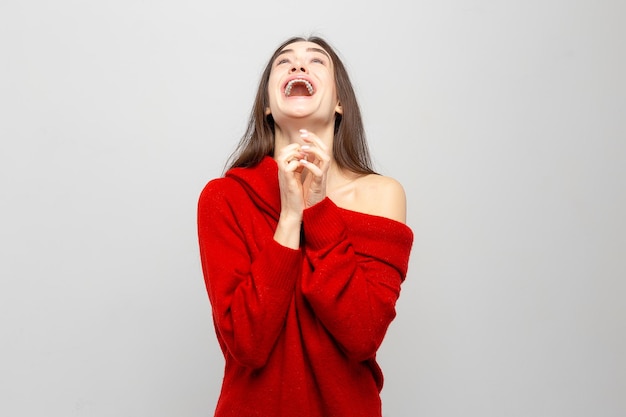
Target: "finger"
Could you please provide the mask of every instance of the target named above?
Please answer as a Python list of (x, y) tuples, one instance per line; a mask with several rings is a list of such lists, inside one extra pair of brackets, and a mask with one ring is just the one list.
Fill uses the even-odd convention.
[(305, 155), (299, 148), (299, 146), (292, 148), (294, 149), (286, 150), (277, 158), (279, 166), (283, 167), (287, 167), (289, 166), (294, 167), (294, 161), (296, 167), (298, 166), (297, 162), (305, 157)]
[(311, 155), (315, 157), (315, 163), (322, 164), (328, 163), (331, 159), (327, 147), (318, 137), (309, 136), (303, 139), (307, 142), (301, 147), (303, 154), (304, 152), (307, 156)]
[(281, 159), (285, 156), (294, 152), (298, 151), (300, 147), (300, 145), (296, 143), (292, 143), (280, 149), (277, 153), (277, 159)]
[(310, 132), (305, 129), (301, 129), (300, 131), (300, 135), (304, 142), (312, 144), (318, 147), (326, 152), (328, 152), (328, 148), (326, 144), (316, 135)]
[(304, 159), (299, 161), (299, 165), (311, 172), (315, 178), (319, 179), (323, 177), (324, 173), (322, 169), (312, 162), (311, 162)]
[[(311, 155), (315, 157), (317, 162), (322, 163), (328, 163), (330, 160), (330, 156), (323, 150), (315, 146), (307, 145), (302, 145), (302, 152), (307, 156), (311, 156)], [(310, 163), (312, 159), (308, 159)]]
[(299, 180), (300, 176), (300, 175), (304, 169), (305, 168), (302, 163), (303, 160), (299, 159), (292, 159), (292, 160), (286, 163), (284, 167), (283, 172), (290, 174), (294, 174), (293, 175), (292, 179)]

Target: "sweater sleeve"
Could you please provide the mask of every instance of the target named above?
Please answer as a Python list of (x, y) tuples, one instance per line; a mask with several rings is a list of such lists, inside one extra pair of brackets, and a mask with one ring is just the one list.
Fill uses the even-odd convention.
[(209, 182), (201, 194), (198, 203), (198, 232), (201, 260), (205, 282), (212, 307), (214, 321), (222, 349), (226, 348), (232, 357), (244, 366), (259, 368), (265, 364), (282, 328), (295, 288), (295, 283), (301, 271), (302, 255), (300, 251), (281, 246), (272, 238), (260, 239), (259, 234), (240, 226), (249, 219), (241, 216), (252, 216), (247, 207), (253, 208), (238, 183), (222, 179)]
[(350, 212), (370, 221), (357, 222), (349, 231), (338, 207), (328, 198), (304, 211), (303, 225), (307, 246), (306, 255), (314, 271), (307, 279), (303, 279), (303, 292), (322, 324), (349, 356), (360, 361), (374, 357), (391, 322), (396, 317), (395, 305), (400, 293), (400, 286), (406, 275), (413, 234), (406, 225), (389, 219)]

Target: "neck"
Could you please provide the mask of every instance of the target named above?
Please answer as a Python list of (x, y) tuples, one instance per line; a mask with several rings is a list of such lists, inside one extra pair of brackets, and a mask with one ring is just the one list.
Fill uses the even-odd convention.
[(292, 143), (304, 144), (302, 139), (300, 130), (304, 129), (320, 138), (331, 152), (331, 160), (334, 160), (332, 153), (334, 133), (334, 125), (317, 125), (308, 123), (304, 120), (300, 123), (295, 123), (286, 127), (275, 126), (274, 150), (278, 150)]

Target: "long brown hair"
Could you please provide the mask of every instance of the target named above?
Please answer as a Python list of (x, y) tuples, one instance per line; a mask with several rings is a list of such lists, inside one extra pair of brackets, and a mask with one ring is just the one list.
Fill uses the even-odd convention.
[(354, 90), (345, 67), (333, 48), (322, 38), (316, 36), (307, 38), (301, 37), (292, 37), (281, 44), (274, 52), (263, 72), (258, 88), (246, 131), (227, 163), (227, 169), (238, 167), (251, 167), (256, 165), (266, 156), (274, 156), (274, 121), (271, 115), (265, 115), (265, 109), (269, 107), (268, 84), (273, 62), (281, 51), (288, 45), (295, 42), (304, 41), (315, 43), (328, 52), (333, 63), (334, 73), (338, 98), (344, 114), (336, 114), (335, 121), (333, 147), (333, 156), (338, 166), (356, 173), (363, 174), (376, 173), (373, 169), (360, 110)]

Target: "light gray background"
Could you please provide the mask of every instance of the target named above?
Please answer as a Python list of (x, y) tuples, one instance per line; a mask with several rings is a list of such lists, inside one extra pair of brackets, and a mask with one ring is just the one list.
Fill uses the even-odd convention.
[(328, 38), (346, 62), (357, 91), (378, 170), (403, 182), (408, 195), (408, 221), (416, 237), (408, 276), (393, 323), (379, 355), (386, 377), (383, 399), (385, 416), (618, 417), (626, 415), (626, 219), (626, 123), (625, 4), (622, 0), (408, 1), (224, 2), (180, 0), (42, 1), (0, 0), (0, 416), (150, 416), (211, 416), (218, 393), (223, 364), (214, 334), (199, 263), (195, 225), (197, 196), (206, 182), (217, 175), (244, 130), (260, 73), (273, 48), (290, 35), (316, 33)]

